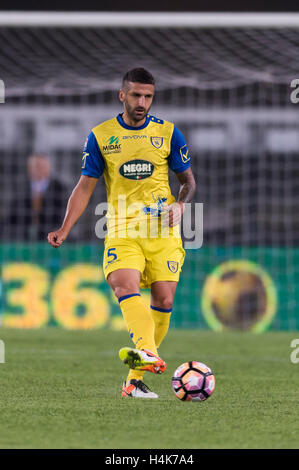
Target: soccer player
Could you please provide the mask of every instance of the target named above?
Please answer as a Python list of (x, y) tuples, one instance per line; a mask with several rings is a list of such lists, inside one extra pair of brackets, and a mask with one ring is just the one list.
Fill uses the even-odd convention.
[[(103, 268), (106, 279), (118, 299), (123, 316), (135, 348), (125, 347), (120, 350), (119, 357), (130, 369), (121, 391), (122, 397), (157, 398), (157, 394), (150, 391), (143, 381), (145, 371), (159, 374), (165, 371), (167, 365), (158, 355), (158, 349), (168, 330), (174, 297), (185, 255), (179, 230), (179, 225), (184, 209), (184, 204), (192, 199), (196, 187), (190, 164), (190, 158), (184, 137), (174, 124), (148, 114), (154, 97), (154, 79), (151, 73), (142, 68), (135, 68), (125, 74), (118, 97), (123, 105), (123, 113), (94, 127), (88, 136), (83, 152), (82, 174), (69, 199), (64, 220), (61, 228), (48, 234), (48, 241), (54, 247), (59, 247), (67, 237), (72, 227), (84, 211), (100, 177), (104, 173), (108, 202), (107, 223), (108, 231), (105, 241)], [(177, 201), (171, 193), (168, 177), (169, 168), (175, 172), (181, 185)], [(140, 296), (140, 288), (151, 287), (151, 307), (147, 308)]]

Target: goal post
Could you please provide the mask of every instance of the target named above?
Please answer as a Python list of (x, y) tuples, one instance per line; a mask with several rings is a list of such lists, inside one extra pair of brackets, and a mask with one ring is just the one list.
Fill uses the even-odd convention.
[(13, 27), (103, 27), (117, 28), (121, 27), (132, 28), (141, 28), (145, 27), (160, 28), (171, 28), (175, 27), (180, 28), (191, 28), (195, 27), (206, 28), (279, 28), (287, 27), (293, 28), (299, 28), (299, 13), (212, 13), (182, 12), (178, 13), (174, 12), (62, 12), (40, 11), (30, 12), (16, 11), (14, 12), (1, 12), (0, 21), (0, 26)]

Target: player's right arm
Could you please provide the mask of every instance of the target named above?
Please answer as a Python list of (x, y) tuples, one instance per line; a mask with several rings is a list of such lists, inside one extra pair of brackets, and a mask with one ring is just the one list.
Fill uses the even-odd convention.
[(84, 211), (88, 203), (97, 183), (98, 180), (99, 179), (82, 175), (78, 183), (74, 189), (68, 201), (65, 217), (62, 226), (57, 230), (48, 234), (48, 241), (53, 247), (58, 248), (63, 242), (67, 237), (71, 229), (80, 217)]
[(94, 134), (91, 132), (88, 137), (83, 150), (82, 167), (82, 174), (78, 183), (74, 189), (68, 201), (66, 213), (61, 227), (57, 230), (48, 234), (48, 241), (53, 247), (57, 248), (64, 242), (73, 226), (77, 221), (84, 211), (96, 186), (98, 179), (104, 171), (104, 161)]

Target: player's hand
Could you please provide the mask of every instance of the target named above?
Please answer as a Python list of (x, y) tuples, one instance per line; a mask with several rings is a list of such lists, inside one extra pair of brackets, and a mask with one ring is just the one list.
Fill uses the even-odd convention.
[(55, 248), (58, 248), (64, 241), (67, 237), (67, 235), (62, 229), (58, 229), (58, 230), (49, 233), (47, 238), (50, 245), (51, 245)]
[(173, 227), (179, 224), (181, 220), (183, 213), (185, 209), (185, 205), (181, 200), (180, 202), (176, 202), (168, 206), (163, 207), (163, 211), (164, 210), (167, 212), (163, 214), (163, 224), (165, 225), (169, 225), (169, 227)]

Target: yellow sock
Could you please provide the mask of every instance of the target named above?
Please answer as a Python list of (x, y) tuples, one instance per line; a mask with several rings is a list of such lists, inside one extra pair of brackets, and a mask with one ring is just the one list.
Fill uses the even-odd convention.
[(172, 309), (164, 309), (151, 306), (151, 312), (155, 325), (155, 336), (154, 334), (156, 347), (159, 348), (159, 347), (167, 333), (169, 328), (170, 318)]
[(126, 381), (127, 386), (129, 382), (129, 381), (133, 379), (138, 380), (143, 380), (143, 378), (145, 371), (136, 370), (132, 369), (130, 369)]
[[(130, 295), (119, 298), (120, 307), (126, 324), (131, 338), (137, 349), (147, 349), (157, 355), (157, 352), (154, 335), (155, 325), (154, 321), (150, 312), (143, 302), (139, 294), (132, 294)], [(131, 369), (130, 370), (127, 381), (134, 379), (138, 380), (142, 380), (144, 372)]]

